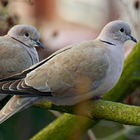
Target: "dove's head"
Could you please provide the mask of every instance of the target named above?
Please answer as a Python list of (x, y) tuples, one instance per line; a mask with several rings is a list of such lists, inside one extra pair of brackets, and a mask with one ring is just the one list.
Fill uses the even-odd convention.
[(114, 44), (118, 44), (123, 43), (128, 40), (131, 40), (137, 43), (136, 39), (131, 35), (131, 29), (129, 25), (125, 22), (120, 20), (115, 20), (117, 21), (113, 21), (107, 24), (103, 29), (98, 38), (98, 39), (109, 42)]
[(13, 38), (29, 47), (33, 47), (38, 46), (42, 48), (44, 48), (42, 44), (39, 42), (40, 34), (39, 34), (37, 29), (34, 27), (30, 25), (15, 25), (14, 27), (9, 30), (8, 35)]

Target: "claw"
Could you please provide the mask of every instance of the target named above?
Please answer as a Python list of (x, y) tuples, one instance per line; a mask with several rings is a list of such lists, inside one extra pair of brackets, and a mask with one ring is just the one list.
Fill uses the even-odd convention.
[(91, 99), (93, 100), (97, 100), (102, 99), (103, 101), (103, 97), (101, 96), (96, 96)]

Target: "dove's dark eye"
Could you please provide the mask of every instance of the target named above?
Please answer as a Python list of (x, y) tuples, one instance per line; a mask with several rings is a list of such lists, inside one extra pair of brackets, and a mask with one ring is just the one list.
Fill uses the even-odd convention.
[(26, 35), (24, 36), (29, 37), (29, 34), (27, 33), (24, 34)]
[(121, 28), (120, 31), (123, 32), (124, 32), (124, 28)]

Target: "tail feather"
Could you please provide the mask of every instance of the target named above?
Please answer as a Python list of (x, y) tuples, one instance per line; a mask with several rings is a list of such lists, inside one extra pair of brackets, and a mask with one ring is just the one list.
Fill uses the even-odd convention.
[(16, 113), (19, 111), (24, 109), (32, 105), (37, 102), (39, 98), (37, 97), (25, 97), (13, 96), (8, 102), (2, 109), (0, 112), (0, 124)]

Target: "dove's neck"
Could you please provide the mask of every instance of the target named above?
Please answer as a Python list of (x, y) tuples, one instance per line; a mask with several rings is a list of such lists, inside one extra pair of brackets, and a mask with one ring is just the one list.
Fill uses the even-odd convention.
[(29, 47), (25, 44), (19, 40), (18, 40), (15, 38), (9, 35), (8, 34), (9, 37), (19, 42), (20, 44), (21, 42), (22, 48), (23, 46), (28, 53), (31, 58), (32, 62), (32, 66), (33, 65), (39, 62), (39, 59), (38, 54), (35, 47)]
[(110, 43), (111, 44), (118, 45), (122, 45), (125, 43), (123, 41), (118, 39), (118, 37), (117, 39), (115, 35), (114, 37), (114, 35), (110, 33), (110, 34), (106, 32), (101, 32), (101, 34), (96, 38), (102, 41), (103, 43), (103, 41), (109, 44)]
[(28, 47), (24, 45), (23, 46), (26, 50), (31, 58), (32, 62), (32, 66), (33, 65), (39, 62), (39, 59), (38, 54), (36, 50), (37, 49), (33, 47), (33, 48)]

